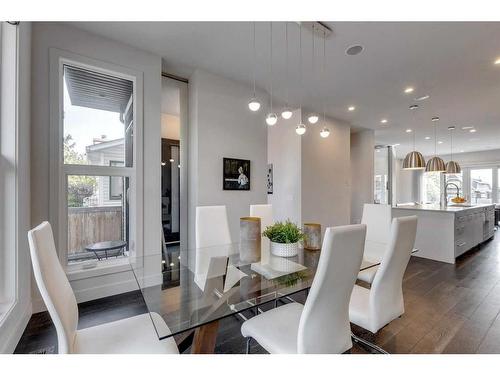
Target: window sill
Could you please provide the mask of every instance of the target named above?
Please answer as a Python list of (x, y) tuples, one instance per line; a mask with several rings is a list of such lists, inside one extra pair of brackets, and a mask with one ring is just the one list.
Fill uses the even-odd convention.
[(90, 268), (84, 268), (84, 265), (89, 263), (87, 262), (82, 262), (83, 264), (78, 264), (68, 265), (66, 270), (67, 276), (69, 281), (73, 281), (78, 280), (122, 272), (131, 271), (131, 268), (128, 257), (126, 258), (113, 259), (102, 261), (97, 261), (96, 267)]

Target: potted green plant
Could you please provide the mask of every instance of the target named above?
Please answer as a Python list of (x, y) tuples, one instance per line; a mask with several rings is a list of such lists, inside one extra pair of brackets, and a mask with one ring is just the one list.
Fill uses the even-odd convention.
[(297, 255), (299, 248), (299, 243), (304, 237), (302, 230), (295, 224), (288, 220), (284, 222), (277, 222), (270, 226), (266, 227), (262, 235), (270, 240), (270, 249), (272, 254), (276, 256), (287, 257), (291, 257)]

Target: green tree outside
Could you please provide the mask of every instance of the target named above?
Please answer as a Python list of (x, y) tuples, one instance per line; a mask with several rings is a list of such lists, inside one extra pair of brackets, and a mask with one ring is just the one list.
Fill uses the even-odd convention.
[[(82, 207), (83, 205), (84, 198), (92, 196), (97, 185), (97, 179), (93, 176), (86, 176), (72, 175), (68, 177), (68, 207)], [(86, 157), (75, 150), (75, 143), (71, 135), (67, 134), (64, 138), (63, 142), (64, 150), (64, 164), (76, 164), (81, 165), (88, 164)]]

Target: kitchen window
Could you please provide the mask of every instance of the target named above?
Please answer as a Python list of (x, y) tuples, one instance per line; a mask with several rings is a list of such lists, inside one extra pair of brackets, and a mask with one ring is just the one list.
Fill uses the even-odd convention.
[(428, 172), (423, 174), (423, 191), (422, 202), (426, 204), (440, 204), (441, 196), (441, 172)]
[(472, 204), (490, 204), (494, 201), (493, 198), (493, 168), (484, 168), (480, 169), (470, 169), (470, 200)]

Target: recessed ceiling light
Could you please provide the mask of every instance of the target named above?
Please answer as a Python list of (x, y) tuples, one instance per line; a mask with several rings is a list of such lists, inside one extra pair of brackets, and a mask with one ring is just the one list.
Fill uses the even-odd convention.
[(409, 108), (409, 109), (414, 110), (419, 108), (420, 107), (416, 104), (412, 104), (414, 105), (410, 105)]
[(392, 145), (393, 147), (401, 145), (399, 144), (401, 143), (396, 143)]
[(406, 133), (411, 133), (412, 131), (412, 129), (406, 129)]
[(426, 136), (425, 139), (425, 140), (429, 140), (432, 138), (430, 136)]
[(462, 130), (466, 130), (473, 129), (473, 126), (464, 126), (463, 125)]
[(360, 54), (363, 50), (363, 46), (359, 45), (355, 45), (348, 47), (345, 52), (346, 54), (350, 56), (354, 56)]
[(430, 98), (430, 95), (423, 95), (425, 96), (421, 96), (417, 98), (414, 99), (417, 101), (422, 101)]
[(477, 130), (473, 128), (468, 131), (471, 133), (475, 133)]
[(411, 93), (415, 90), (414, 89), (413, 87), (407, 87), (406, 89), (405, 87), (404, 93), (409, 94), (407, 93)]
[(443, 144), (443, 141), (438, 141), (438, 144)]
[(465, 152), (463, 151), (465, 150), (460, 150), (461, 153)]
[(439, 121), (441, 119), (437, 116), (433, 117), (432, 116), (431, 121), (434, 122)]
[(500, 65), (500, 58), (497, 58), (494, 63), (496, 65)]
[(389, 121), (387, 119), (383, 119), (380, 121), (382, 124), (385, 124)]
[(357, 108), (354, 106), (349, 106), (348, 109), (348, 111), (353, 111)]

